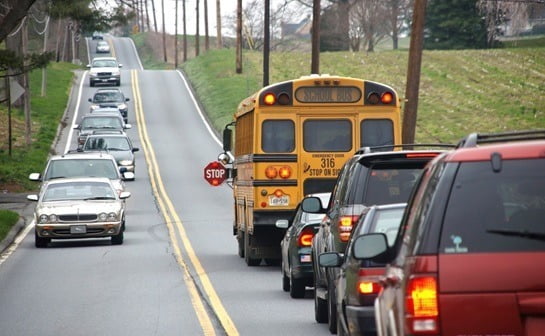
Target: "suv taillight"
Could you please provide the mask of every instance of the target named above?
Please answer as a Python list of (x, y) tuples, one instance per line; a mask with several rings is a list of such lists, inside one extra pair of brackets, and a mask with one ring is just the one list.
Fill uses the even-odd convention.
[(410, 333), (419, 335), (428, 334), (435, 334), (439, 332), (438, 320), (439, 316), (437, 294), (437, 281), (435, 276), (418, 276), (410, 279), (407, 286), (406, 299), (406, 322)]
[(339, 220), (338, 227), (340, 240), (343, 242), (348, 242), (350, 237), (351, 232), (353, 228), (356, 224), (360, 216), (341, 216)]
[(303, 229), (299, 235), (297, 242), (299, 247), (307, 247), (311, 246), (313, 237), (314, 237), (314, 229), (310, 227), (308, 227)]

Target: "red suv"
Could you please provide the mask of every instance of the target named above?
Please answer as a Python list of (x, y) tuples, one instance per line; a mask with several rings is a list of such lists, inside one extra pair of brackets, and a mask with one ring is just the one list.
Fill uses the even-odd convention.
[(376, 233), (360, 236), (354, 243), (354, 255), (360, 259), (390, 263), (382, 282), (383, 288), (374, 304), (378, 335), (543, 335), (545, 331), (545, 224), (545, 130), (490, 134), (472, 134), (460, 142), (457, 149), (440, 155), (428, 164), (416, 185), (408, 204), (394, 245), (389, 248), (385, 234)]

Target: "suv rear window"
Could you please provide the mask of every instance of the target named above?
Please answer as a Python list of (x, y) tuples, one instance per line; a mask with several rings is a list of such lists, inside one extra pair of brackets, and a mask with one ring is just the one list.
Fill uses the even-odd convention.
[(445, 215), (440, 245), (440, 253), (508, 252), (525, 251), (545, 251), (545, 159), (529, 159), (525, 160), (503, 160), (500, 171), (494, 171), (490, 162), (470, 162), (460, 164), (450, 195)]
[(407, 202), (413, 187), (422, 170), (426, 162), (418, 161), (413, 162), (377, 163), (366, 169), (358, 163), (353, 174), (359, 175), (357, 179), (351, 178), (350, 180), (357, 185), (349, 196), (353, 200), (348, 204), (355, 204), (378, 205), (394, 203), (403, 203)]

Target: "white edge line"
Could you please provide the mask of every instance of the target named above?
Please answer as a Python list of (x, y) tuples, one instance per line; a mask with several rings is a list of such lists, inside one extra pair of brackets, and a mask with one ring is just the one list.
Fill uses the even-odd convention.
[(64, 153), (68, 153), (70, 145), (73, 134), (74, 127), (76, 123), (77, 118), (81, 100), (83, 83), (85, 82), (85, 78), (88, 72), (87, 70), (83, 73), (79, 87), (77, 101), (73, 117), (72, 124), (70, 128), (65, 148)]
[(208, 131), (212, 137), (221, 148), (223, 145), (214, 132), (204, 116), (193, 94), (193, 93), (186, 80), (182, 73), (178, 70), (176, 70), (176, 71), (179, 75), (183, 81), (189, 93), (198, 112), (200, 117)]
[(10, 256), (17, 248), (35, 225), (34, 220), (32, 220), (15, 238), (13, 241), (0, 256), (0, 265), (2, 265)]
[(140, 59), (138, 52), (135, 46), (134, 42), (132, 38), (128, 38), (128, 39), (130, 42), (136, 55), (137, 55), (137, 59), (140, 67), (140, 70), (144, 70), (143, 66)]

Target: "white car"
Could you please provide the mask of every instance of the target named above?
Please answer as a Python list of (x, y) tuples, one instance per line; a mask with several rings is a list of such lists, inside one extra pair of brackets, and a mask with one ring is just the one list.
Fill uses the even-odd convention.
[(89, 68), (89, 81), (91, 88), (97, 83), (108, 84), (112, 83), (117, 86), (120, 86), (121, 82), (120, 78), (121, 73), (120, 69), (122, 66), (115, 57), (94, 57), (90, 65), (89, 63), (86, 68)]
[(98, 41), (96, 47), (96, 53), (109, 53), (110, 51), (110, 47), (108, 43), (108, 42), (101, 40), (102, 41)]
[(43, 192), (39, 195), (35, 194), (26, 196), (28, 200), (38, 202), (34, 211), (35, 229), (35, 247), (46, 247), (52, 239), (67, 239), (111, 237), (111, 241), (113, 245), (123, 244), (125, 223), (125, 210), (126, 204), (124, 200), (131, 196), (130, 192), (124, 191), (118, 194), (109, 178), (67, 178), (51, 180), (45, 184)]

